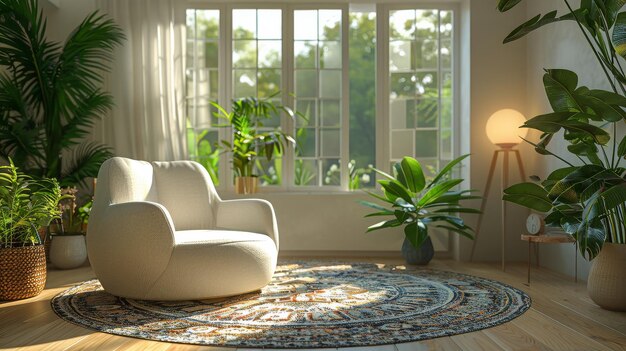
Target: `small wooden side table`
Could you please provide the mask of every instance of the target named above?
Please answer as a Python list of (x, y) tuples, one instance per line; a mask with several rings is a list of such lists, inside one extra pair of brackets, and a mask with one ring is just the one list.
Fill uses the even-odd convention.
[[(527, 284), (530, 285), (531, 265), (531, 244), (534, 243), (537, 245), (541, 243), (571, 243), (576, 241), (572, 236), (565, 234), (535, 235), (521, 234), (521, 240), (528, 242), (528, 265)], [(577, 260), (578, 252), (577, 244), (576, 242), (575, 259), (575, 282), (577, 282)], [(538, 252), (536, 252), (536, 259), (538, 265)]]

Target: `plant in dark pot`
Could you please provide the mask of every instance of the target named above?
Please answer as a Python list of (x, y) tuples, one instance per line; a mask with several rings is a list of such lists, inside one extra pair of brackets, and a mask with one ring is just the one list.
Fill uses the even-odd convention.
[(294, 118), (295, 114), (290, 108), (274, 103), (270, 99), (274, 97), (277, 93), (269, 97), (262, 99), (251, 97), (236, 99), (232, 100), (231, 113), (224, 108), (214, 102), (210, 103), (217, 109), (216, 117), (227, 121), (221, 127), (232, 127), (232, 140), (222, 140), (220, 147), (232, 155), (232, 168), (235, 175), (235, 192), (242, 194), (255, 193), (257, 188), (258, 176), (255, 172), (255, 168), (259, 168), (258, 157), (265, 157), (268, 162), (273, 160), (275, 156), (280, 155), (288, 145), (295, 144), (295, 140), (278, 128), (264, 128), (264, 122), (274, 118), (280, 118), (281, 113), (285, 112), (289, 117)]
[[(505, 190), (504, 199), (538, 211), (546, 213), (546, 224), (560, 227), (575, 238), (582, 255), (593, 261), (588, 280), (588, 292), (593, 301), (605, 309), (626, 310), (626, 282), (622, 269), (626, 264), (626, 161), (626, 136), (619, 137), (618, 124), (623, 125), (626, 120), (626, 75), (621, 62), (626, 55), (626, 12), (620, 12), (626, 2), (622, 0), (580, 1), (578, 8), (574, 8), (565, 0), (569, 12), (559, 17), (556, 10), (543, 16), (538, 15), (516, 28), (504, 41), (513, 41), (546, 24), (562, 21), (574, 21), (582, 33), (581, 39), (588, 44), (605, 76), (610, 90), (592, 89), (578, 84), (578, 76), (572, 71), (560, 69), (548, 69), (543, 77), (546, 94), (553, 111), (528, 120), (522, 127), (534, 129), (541, 132), (540, 140), (536, 143), (530, 142), (539, 154), (556, 157), (567, 166), (553, 171), (543, 180), (534, 177), (535, 182), (527, 182), (514, 185)], [(550, 142), (561, 133), (567, 145), (567, 155), (558, 155)], [(497, 7), (501, 11), (506, 11), (518, 4), (521, 0), (500, 0)]]
[(78, 206), (76, 197), (77, 193), (77, 188), (62, 188), (62, 192), (64, 199), (60, 201), (59, 206), (61, 214), (60, 218), (56, 219), (52, 230), (50, 253), (50, 261), (56, 268), (63, 269), (72, 269), (80, 266), (87, 260), (87, 252), (85, 239), (86, 227), (91, 207), (92, 200), (88, 199), (82, 206)]
[(58, 182), (53, 179), (34, 179), (18, 171), (13, 162), (9, 160), (10, 164), (6, 166), (0, 166), (0, 300), (15, 300), (35, 296), (43, 290), (46, 279), (46, 263), (45, 250), (38, 229), (46, 226), (61, 214), (57, 204), (62, 198)]
[(105, 114), (113, 105), (112, 96), (101, 90), (102, 74), (112, 59), (113, 49), (122, 42), (124, 36), (121, 29), (111, 21), (96, 13), (89, 15), (71, 33), (63, 44), (46, 39), (46, 22), (36, 0), (0, 0), (0, 98), (0, 159), (7, 160), (10, 156), (22, 172), (37, 178), (56, 178), (63, 187), (85, 184), (87, 178), (96, 177), (101, 164), (112, 155), (110, 149), (103, 145), (85, 140), (91, 132), (94, 122)]
[(387, 179), (377, 180), (382, 189), (382, 195), (368, 191), (367, 193), (384, 203), (384, 205), (361, 200), (361, 204), (377, 210), (365, 217), (392, 217), (369, 227), (368, 232), (385, 228), (390, 228), (403, 226), (405, 238), (402, 249), (403, 255), (409, 264), (426, 264), (433, 258), (434, 250), (429, 234), (429, 225), (473, 239), (473, 230), (457, 215), (461, 213), (477, 214), (481, 211), (461, 206), (460, 202), (464, 200), (476, 199), (481, 197), (471, 195), (471, 190), (453, 190), (464, 180), (451, 177), (454, 167), (469, 155), (464, 155), (452, 161), (448, 164), (430, 180), (426, 179), (420, 163), (412, 157), (405, 157), (401, 162), (394, 164), (394, 176), (374, 168), (375, 172)]

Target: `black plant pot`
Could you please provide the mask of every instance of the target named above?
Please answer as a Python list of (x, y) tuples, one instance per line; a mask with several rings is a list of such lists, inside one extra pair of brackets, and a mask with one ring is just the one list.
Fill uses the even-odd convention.
[(406, 261), (410, 265), (427, 265), (432, 259), (434, 255), (434, 248), (430, 237), (427, 237), (419, 249), (415, 249), (411, 244), (409, 240), (405, 238), (402, 247), (402, 254)]

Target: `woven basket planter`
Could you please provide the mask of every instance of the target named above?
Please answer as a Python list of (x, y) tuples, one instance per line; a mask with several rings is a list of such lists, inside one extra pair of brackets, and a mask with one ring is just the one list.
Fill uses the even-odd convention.
[(35, 245), (31, 246), (0, 248), (0, 300), (15, 300), (28, 298), (38, 295), (44, 288), (46, 280), (46, 262), (45, 249), (43, 245)]

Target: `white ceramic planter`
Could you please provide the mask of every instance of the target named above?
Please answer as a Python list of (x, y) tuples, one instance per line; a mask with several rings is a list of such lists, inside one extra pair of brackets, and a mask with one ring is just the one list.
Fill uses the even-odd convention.
[(50, 250), (50, 261), (56, 268), (63, 269), (72, 269), (81, 266), (85, 261), (87, 257), (87, 252), (85, 240), (85, 236), (81, 234), (82, 235), (58, 235), (53, 237)]

